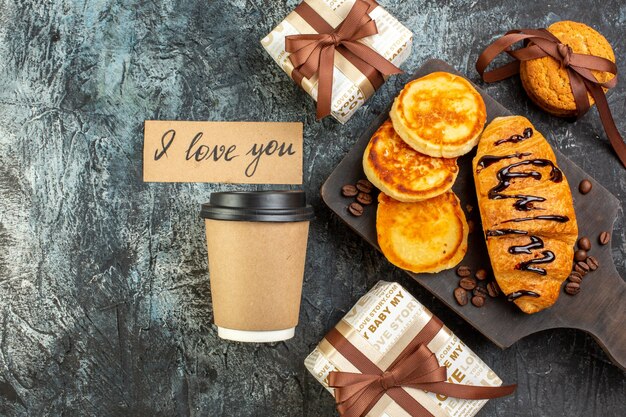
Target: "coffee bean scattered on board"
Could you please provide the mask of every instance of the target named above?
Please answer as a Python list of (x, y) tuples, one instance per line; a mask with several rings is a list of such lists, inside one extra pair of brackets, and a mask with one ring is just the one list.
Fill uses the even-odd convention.
[(495, 298), (496, 297), (500, 294), (500, 290), (498, 285), (497, 282), (493, 281), (487, 284), (487, 291), (489, 295), (490, 296)]
[(468, 229), (469, 233), (473, 233), (475, 229), (475, 223), (474, 221), (470, 219), (467, 223), (468, 225)]
[(468, 266), (462, 265), (463, 266), (458, 267), (456, 272), (459, 277), (466, 277), (470, 275), (471, 274), (471, 270)]
[(577, 261), (585, 261), (587, 258), (587, 253), (585, 250), (579, 249), (580, 250), (576, 250), (574, 254), (574, 260)]
[(577, 276), (581, 281), (583, 277), (584, 276), (580, 274), (580, 273), (573, 270), (572, 272), (571, 270), (570, 276)]
[(565, 292), (570, 295), (575, 295), (579, 293), (580, 291), (580, 284), (575, 282), (568, 282), (565, 287)]
[(568, 279), (570, 282), (574, 282), (579, 284), (582, 282), (582, 278), (581, 275), (575, 272), (572, 272), (568, 277)]
[(357, 188), (353, 185), (352, 184), (348, 184), (343, 186), (341, 191), (343, 196), (346, 197), (353, 197), (357, 196), (358, 192)]
[(586, 194), (590, 192), (592, 188), (592, 184), (589, 180), (585, 179), (581, 181), (579, 185), (579, 192), (582, 194)]
[(475, 276), (479, 281), (482, 281), (486, 279), (487, 277), (487, 272), (486, 270), (481, 268), (476, 271)]
[(459, 282), (459, 286), (467, 290), (474, 290), (472, 289), (476, 288), (477, 283), (476, 281), (473, 277), (467, 276), (462, 278)]
[(610, 233), (604, 231), (602, 232), (601, 232), (598, 238), (598, 240), (601, 245), (605, 245), (609, 243), (610, 239)]
[(473, 296), (471, 300), (471, 302), (474, 306), (479, 307), (479, 308), (484, 306), (486, 298), (482, 296)]
[(593, 256), (589, 256), (586, 260), (586, 263), (591, 271), (594, 271), (598, 269), (599, 265), (599, 264), (598, 260), (594, 257)]
[(574, 269), (577, 272), (582, 276), (586, 275), (588, 273), (590, 269), (589, 265), (586, 262), (580, 261), (575, 264)]
[(467, 292), (464, 288), (457, 287), (454, 291), (454, 296), (458, 304), (462, 306), (466, 305), (468, 302), (468, 297)]
[(591, 250), (591, 243), (588, 237), (581, 237), (578, 241), (577, 246), (578, 244), (578, 248), (582, 250), (587, 251)]
[(372, 204), (372, 196), (369, 194), (362, 192), (360, 192), (357, 196), (356, 198), (357, 202), (363, 205), (368, 205)]
[(373, 184), (369, 181), (365, 179), (362, 179), (357, 182), (356, 187), (359, 191), (366, 193), (371, 193), (373, 189)]
[(356, 202), (352, 202), (348, 207), (349, 212), (354, 216), (358, 217), (362, 215), (364, 210), (362, 205)]
[(485, 287), (477, 286), (478, 287), (474, 288), (473, 292), (472, 292), (474, 296), (481, 296), (486, 298), (488, 294), (488, 292)]

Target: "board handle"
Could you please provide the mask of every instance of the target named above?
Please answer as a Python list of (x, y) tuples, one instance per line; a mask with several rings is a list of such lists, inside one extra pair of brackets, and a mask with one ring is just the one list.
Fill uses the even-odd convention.
[(595, 321), (587, 323), (588, 325), (583, 329), (595, 339), (614, 364), (626, 371), (626, 282), (622, 279), (613, 267), (613, 271), (608, 273), (612, 276), (607, 280), (607, 284), (612, 286), (612, 290), (604, 293), (604, 300), (599, 300), (597, 308), (601, 311), (599, 315), (590, 314), (586, 317), (593, 317)]

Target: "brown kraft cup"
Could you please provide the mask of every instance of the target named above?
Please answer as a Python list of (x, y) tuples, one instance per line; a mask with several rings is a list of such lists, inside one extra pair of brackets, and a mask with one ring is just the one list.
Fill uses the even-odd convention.
[(212, 194), (209, 203), (202, 205), (201, 216), (205, 221), (211, 291), (215, 324), (218, 329), (218, 336), (225, 339), (247, 342), (271, 342), (289, 339), (293, 336), (298, 320), (306, 253), (309, 223), (314, 218), (312, 207), (306, 204), (305, 192), (300, 191), (258, 191), (254, 192), (221, 192)]

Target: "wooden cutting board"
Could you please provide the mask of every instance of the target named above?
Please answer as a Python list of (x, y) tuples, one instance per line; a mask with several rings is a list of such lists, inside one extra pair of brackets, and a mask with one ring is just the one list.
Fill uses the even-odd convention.
[[(529, 334), (552, 328), (576, 328), (587, 332), (593, 336), (611, 359), (622, 369), (626, 369), (626, 282), (619, 276), (612, 259), (610, 244), (603, 247), (597, 243), (597, 236), (602, 231), (612, 231), (619, 207), (619, 200), (555, 148), (559, 166), (566, 175), (572, 191), (580, 236), (589, 236), (593, 246), (590, 253), (599, 260), (600, 267), (585, 278), (580, 293), (573, 297), (562, 292), (556, 304), (548, 309), (533, 315), (526, 315), (502, 296), (496, 299), (489, 299), (483, 308), (477, 308), (471, 305), (459, 306), (453, 296), (453, 290), (457, 287), (459, 279), (453, 269), (434, 274), (421, 274), (407, 273), (479, 331), (501, 348), (506, 348)], [(341, 186), (354, 183), (365, 176), (362, 167), (362, 155), (371, 136), (388, 117), (387, 111), (378, 117), (362, 135), (326, 181), (321, 190), (323, 200), (336, 214), (369, 243), (379, 250), (375, 225), (376, 203), (366, 208), (362, 217), (355, 217), (348, 213), (346, 205), (355, 200), (341, 196)], [(491, 269), (481, 225), (471, 167), (475, 151), (458, 159), (460, 171), (453, 189), (461, 201), (463, 208), (468, 204), (475, 209), (465, 215), (476, 222), (475, 232), (470, 234), (468, 251), (461, 264), (470, 266), (474, 272), (479, 268)], [(446, 71), (463, 76), (443, 61), (430, 59), (413, 75), (412, 80), (436, 71)], [(475, 86), (484, 99), (488, 115), (487, 122), (498, 116), (511, 115), (509, 111), (479, 88)], [(583, 196), (577, 190), (579, 182), (586, 178), (592, 182), (593, 188), (589, 194)]]

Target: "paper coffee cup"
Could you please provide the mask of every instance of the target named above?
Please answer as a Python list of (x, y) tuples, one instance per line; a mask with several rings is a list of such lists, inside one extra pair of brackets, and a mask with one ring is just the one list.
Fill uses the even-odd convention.
[(305, 192), (300, 191), (260, 191), (256, 192), (221, 192), (212, 194), (209, 203), (202, 205), (201, 217), (205, 219), (211, 293), (215, 323), (221, 338), (246, 342), (271, 342), (289, 339), (293, 336), (298, 320), (306, 253), (309, 223), (314, 217), (312, 207), (306, 204)]

